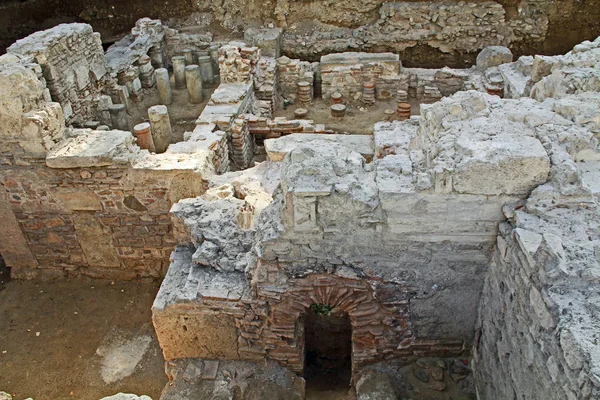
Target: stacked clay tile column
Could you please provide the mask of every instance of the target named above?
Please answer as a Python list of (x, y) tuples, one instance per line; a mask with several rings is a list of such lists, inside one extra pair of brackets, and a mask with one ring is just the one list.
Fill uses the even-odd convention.
[(375, 103), (375, 83), (371, 81), (368, 81), (363, 83), (363, 85), (362, 102), (370, 105)]
[(399, 102), (397, 108), (396, 112), (397, 112), (400, 121), (410, 118), (411, 112), (411, 106), (409, 103), (405, 102)]
[(251, 165), (254, 154), (254, 143), (253, 138), (249, 131), (247, 121), (243, 119), (235, 119), (231, 127), (232, 155), (232, 160), (238, 168), (244, 169)]

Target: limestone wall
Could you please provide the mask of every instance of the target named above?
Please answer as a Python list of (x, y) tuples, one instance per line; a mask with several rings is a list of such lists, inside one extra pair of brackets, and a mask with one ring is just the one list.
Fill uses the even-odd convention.
[[(480, 306), (477, 338), (474, 347), (474, 367), (479, 396), (485, 399), (594, 399), (600, 397), (600, 380), (597, 372), (600, 365), (600, 354), (595, 343), (600, 328), (595, 316), (600, 294), (592, 286), (597, 286), (599, 269), (597, 260), (588, 258), (598, 240), (595, 234), (583, 243), (575, 244), (572, 238), (579, 233), (596, 231), (597, 213), (579, 209), (560, 211), (555, 209), (551, 218), (558, 216), (559, 220), (549, 221), (524, 213), (517, 213), (513, 224), (505, 224), (500, 232), (484, 288)], [(574, 260), (575, 252), (580, 260)]]
[[(597, 63), (598, 45), (598, 41), (583, 43), (566, 55), (555, 60), (536, 57), (533, 61), (533, 77), (523, 67), (519, 70), (536, 82), (533, 94), (543, 98), (549, 91), (559, 98), (545, 100), (541, 105), (553, 111), (553, 116), (545, 113), (545, 120), (553, 122), (540, 125), (530, 122), (551, 158), (550, 181), (533, 190), (527, 201), (507, 205), (502, 209), (509, 222), (501, 225), (485, 284), (479, 311), (476, 340), (473, 347), (475, 376), (480, 397), (498, 399), (594, 399), (600, 397), (600, 353), (597, 345), (600, 328), (598, 321), (600, 266), (598, 259), (599, 233), (598, 194), (598, 138), (599, 126), (592, 115), (598, 115), (598, 91), (593, 72), (586, 65)], [(576, 80), (590, 85), (572, 84)], [(511, 82), (519, 82), (514, 74)]]

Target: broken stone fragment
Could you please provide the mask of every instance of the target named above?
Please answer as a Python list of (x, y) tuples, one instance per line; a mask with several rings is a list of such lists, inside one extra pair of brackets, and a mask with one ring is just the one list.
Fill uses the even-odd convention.
[(356, 385), (357, 400), (393, 400), (397, 399), (396, 392), (388, 375), (378, 371), (369, 370), (361, 374), (361, 375)]
[(501, 46), (488, 46), (483, 49), (478, 55), (476, 61), (477, 69), (481, 71), (485, 71), (486, 69), (506, 63), (510, 63), (513, 59), (513, 55), (511, 51), (507, 47)]
[(444, 373), (443, 369), (438, 366), (436, 366), (431, 369), (431, 377), (436, 380), (438, 381), (442, 381), (444, 378)]
[(144, 395), (139, 396), (134, 394), (119, 393), (114, 395), (103, 398), (99, 400), (151, 400), (153, 399), (148, 396)]
[(428, 369), (418, 368), (417, 366), (414, 371), (414, 375), (417, 379), (421, 381), (421, 382), (428, 383), (430, 379), (430, 374)]
[(437, 391), (443, 391), (446, 389), (447, 385), (445, 382), (435, 381), (434, 381), (429, 384), (429, 386), (430, 388)]

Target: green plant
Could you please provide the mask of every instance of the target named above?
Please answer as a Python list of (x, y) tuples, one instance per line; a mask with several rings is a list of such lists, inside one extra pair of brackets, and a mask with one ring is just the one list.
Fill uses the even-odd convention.
[(316, 314), (320, 316), (330, 316), (332, 313), (333, 309), (331, 306), (319, 303), (320, 304), (314, 303), (310, 306), (310, 309)]

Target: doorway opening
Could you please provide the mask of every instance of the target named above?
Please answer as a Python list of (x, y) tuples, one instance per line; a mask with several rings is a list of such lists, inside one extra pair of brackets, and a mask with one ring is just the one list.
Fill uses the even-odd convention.
[(1, 253), (0, 256), (0, 291), (4, 289), (6, 284), (10, 281), (10, 269), (5, 263), (3, 259)]
[(348, 392), (350, 383), (352, 370), (352, 329), (350, 320), (347, 314), (338, 314), (328, 306), (314, 303), (307, 311), (304, 322), (305, 332), (305, 361), (304, 376), (306, 380), (306, 388), (307, 398), (310, 398), (309, 394), (313, 393), (334, 392)]

